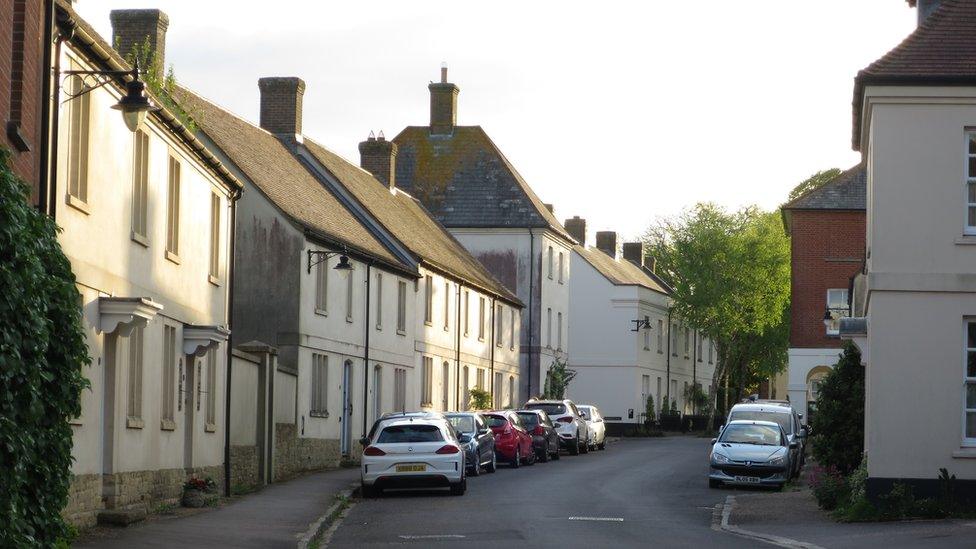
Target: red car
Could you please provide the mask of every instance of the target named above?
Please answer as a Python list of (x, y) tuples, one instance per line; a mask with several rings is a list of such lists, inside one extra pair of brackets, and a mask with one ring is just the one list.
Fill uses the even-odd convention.
[(518, 468), (523, 464), (530, 465), (534, 464), (536, 459), (532, 437), (527, 431), (519, 416), (513, 411), (494, 411), (483, 414), (495, 437), (495, 452), (499, 460), (508, 461), (513, 468)]

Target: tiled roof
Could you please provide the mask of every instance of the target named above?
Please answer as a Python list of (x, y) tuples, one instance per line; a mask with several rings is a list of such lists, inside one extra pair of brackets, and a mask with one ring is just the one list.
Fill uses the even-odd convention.
[(402, 190), (390, 191), (389, 187), (375, 179), (372, 175), (306, 137), (303, 144), (315, 157), (355, 198), (361, 205), (401, 243), (422, 261), (438, 271), (451, 275), (518, 306), (522, 305), (521, 301), (487, 271), (484, 266), (426, 211), (417, 200)]
[(574, 244), (573, 249), (585, 260), (614, 285), (637, 285), (669, 296), (669, 290), (656, 279), (629, 260), (615, 260), (605, 253), (595, 248), (587, 248)]
[(404, 265), (351, 214), (292, 154), (278, 139), (269, 133), (181, 87), (178, 91), (179, 99), (190, 109), (198, 126), (239, 168), (258, 189), (248, 188), (246, 192), (260, 191), (288, 217), (295, 223), (321, 237), (326, 237), (359, 252), (410, 272), (417, 271), (413, 266)]
[(396, 184), (420, 200), (444, 226), (451, 228), (472, 227), (546, 227), (572, 242), (570, 236), (480, 126), (457, 126), (451, 135), (431, 135), (429, 127), (412, 126), (404, 129), (394, 140), (399, 149), (396, 162)]
[(911, 34), (901, 43), (882, 57), (858, 73), (855, 82), (853, 105), (853, 148), (859, 151), (861, 134), (861, 116), (864, 90), (866, 86), (875, 84), (886, 85), (976, 85), (976, 0), (943, 0), (940, 6)]
[(821, 186), (807, 192), (783, 206), (783, 210), (809, 210), (813, 209), (834, 210), (866, 210), (866, 169), (864, 164), (859, 164), (840, 174), (830, 181)]

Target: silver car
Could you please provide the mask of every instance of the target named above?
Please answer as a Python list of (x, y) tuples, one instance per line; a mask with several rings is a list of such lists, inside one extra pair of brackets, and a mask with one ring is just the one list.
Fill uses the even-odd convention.
[(789, 441), (785, 432), (778, 423), (770, 421), (758, 421), (736, 420), (726, 425), (718, 438), (712, 440), (713, 445), (710, 455), (709, 487), (716, 488), (724, 485), (769, 486), (780, 488), (791, 478), (792, 462), (791, 450), (796, 449), (797, 443)]
[(790, 444), (795, 443), (790, 450), (792, 468), (790, 472), (791, 478), (799, 475), (803, 461), (804, 445), (807, 430), (802, 428), (798, 414), (789, 404), (769, 401), (758, 401), (735, 404), (731, 409), (726, 422), (732, 422), (736, 420), (769, 421), (779, 424), (786, 434)]

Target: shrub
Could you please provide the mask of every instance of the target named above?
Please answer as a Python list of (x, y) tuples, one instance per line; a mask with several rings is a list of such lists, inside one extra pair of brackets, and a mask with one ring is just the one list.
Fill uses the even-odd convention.
[(55, 222), (29, 205), (27, 187), (15, 177), (9, 167), (9, 151), (0, 149), (0, 289), (0, 397), (0, 547), (42, 546), (51, 547), (70, 538), (71, 533), (60, 514), (67, 501), (70, 478), (72, 432), (67, 420), (80, 414), (80, 392), (88, 385), (81, 368), (89, 362), (81, 319), (80, 298), (70, 266), (57, 241)]
[(913, 490), (911, 486), (903, 483), (895, 483), (890, 492), (886, 494), (879, 496), (879, 503), (878, 507), (885, 518), (894, 519), (898, 519), (913, 516), (915, 507), (915, 499)]
[(654, 401), (652, 395), (648, 395), (646, 400), (645, 407), (645, 423), (653, 423), (656, 418), (655, 415)]
[(810, 471), (809, 482), (819, 506), (826, 510), (833, 510), (847, 503), (850, 498), (850, 490), (845, 478), (834, 467), (826, 467), (816, 466)]
[(560, 400), (564, 398), (567, 388), (576, 375), (576, 371), (569, 368), (566, 361), (558, 358), (556, 358), (550, 366), (547, 371), (542, 398)]
[(471, 407), (476, 410), (489, 410), (492, 406), (491, 394), (487, 391), (477, 388), (472, 388), (469, 392), (471, 399)]
[(860, 362), (860, 354), (854, 344), (848, 343), (839, 362), (821, 382), (816, 404), (817, 413), (813, 416), (813, 425), (815, 436), (813, 440), (813, 455), (820, 464), (833, 467), (843, 474), (848, 474), (857, 468), (861, 461), (863, 452), (864, 422), (864, 369)]

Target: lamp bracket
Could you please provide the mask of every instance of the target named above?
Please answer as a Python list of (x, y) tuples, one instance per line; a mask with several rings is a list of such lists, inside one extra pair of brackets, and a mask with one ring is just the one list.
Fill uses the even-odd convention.
[[(84, 95), (96, 89), (106, 86), (114, 80), (123, 78), (129, 76), (134, 79), (138, 79), (140, 73), (145, 73), (145, 71), (140, 71), (136, 65), (132, 70), (110, 70), (106, 71), (84, 70), (71, 70), (61, 71), (61, 80), (60, 85), (61, 91), (67, 98), (61, 103), (64, 104), (71, 100)], [(82, 79), (82, 85), (79, 92), (73, 92), (72, 87), (68, 83), (73, 77)]]
[(631, 331), (636, 333), (642, 329), (647, 329), (647, 330), (651, 329), (651, 324), (649, 318), (639, 319), (630, 321), (636, 325)]
[[(339, 251), (317, 250), (308, 249), (307, 252), (307, 273), (310, 274), (313, 267), (333, 257), (343, 255), (348, 255), (346, 250)], [(315, 259), (313, 262), (313, 255)]]

